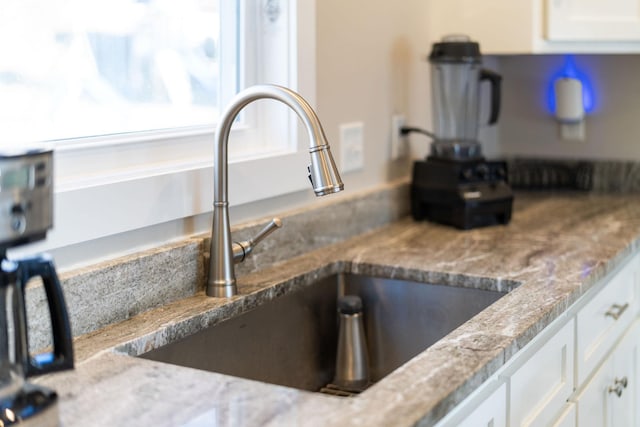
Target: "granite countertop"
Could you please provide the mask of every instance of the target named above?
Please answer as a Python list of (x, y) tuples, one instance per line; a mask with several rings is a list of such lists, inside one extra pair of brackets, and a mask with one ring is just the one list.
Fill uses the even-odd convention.
[[(60, 414), (64, 427), (100, 425), (164, 426), (315, 425), (383, 426), (394, 425), (433, 424), (497, 370), (538, 333), (597, 282), (637, 250), (640, 233), (640, 197), (633, 195), (556, 194), (518, 194), (510, 225), (462, 231), (426, 222), (417, 223), (407, 218), (343, 242), (322, 248), (239, 278), (240, 295), (231, 299), (206, 298), (202, 292), (76, 339), (76, 370), (36, 378), (36, 382), (55, 388), (61, 397)], [(341, 271), (346, 271), (504, 291), (510, 293), (354, 399), (335, 397), (134, 358), (127, 354), (139, 354), (214, 323), (299, 286), (306, 280)]]

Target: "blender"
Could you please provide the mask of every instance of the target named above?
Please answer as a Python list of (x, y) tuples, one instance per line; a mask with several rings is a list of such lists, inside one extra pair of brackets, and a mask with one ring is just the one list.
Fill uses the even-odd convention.
[[(6, 257), (7, 249), (44, 239), (53, 222), (53, 158), (51, 150), (14, 150), (0, 149), (0, 426), (25, 426), (54, 427), (59, 425), (57, 395), (53, 390), (27, 382), (25, 378), (73, 368), (73, 357), (72, 336), (67, 312), (61, 287), (51, 258), (44, 254), (13, 260)], [(47, 299), (52, 335), (52, 350), (35, 355), (30, 354), (25, 299), (25, 287), (33, 277), (41, 278)]]
[(495, 124), (498, 120), (500, 105), (501, 75), (482, 68), (482, 59), (478, 43), (472, 41), (466, 36), (447, 36), (433, 46), (429, 58), (431, 69), (433, 132), (411, 127), (402, 128), (402, 133), (418, 132), (427, 135), (433, 139), (428, 157), (414, 163), (411, 188), (411, 211), (415, 220), (427, 219), (462, 229), (509, 223), (511, 216), (513, 194), (508, 184), (506, 163), (501, 161), (488, 161), (484, 158), (478, 138), (480, 122), (480, 88), (483, 81), (489, 82), (491, 90), (489, 125)]

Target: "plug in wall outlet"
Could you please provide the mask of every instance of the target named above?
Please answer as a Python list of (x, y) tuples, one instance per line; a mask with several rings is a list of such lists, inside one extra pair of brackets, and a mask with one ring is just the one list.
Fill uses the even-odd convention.
[(408, 151), (407, 147), (408, 141), (406, 136), (401, 134), (401, 129), (405, 124), (405, 116), (401, 114), (394, 114), (391, 119), (391, 141), (390, 145), (391, 149), (391, 159), (394, 160), (402, 158), (406, 156)]
[(355, 171), (363, 169), (364, 165), (364, 122), (355, 122), (341, 125), (340, 128), (340, 150), (341, 154), (340, 158), (341, 162), (341, 166), (340, 171), (343, 173)]

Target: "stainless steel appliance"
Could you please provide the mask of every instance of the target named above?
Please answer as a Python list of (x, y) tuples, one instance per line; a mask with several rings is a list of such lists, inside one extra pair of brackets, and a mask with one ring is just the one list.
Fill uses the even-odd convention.
[(491, 84), (491, 107), (488, 124), (494, 124), (498, 121), (500, 106), (501, 76), (494, 72), (482, 68), (482, 59), (478, 43), (471, 41), (467, 36), (450, 36), (433, 45), (429, 60), (431, 67), (432, 107), (434, 131), (430, 132), (414, 128), (403, 128), (404, 133), (416, 131), (426, 134), (433, 138), (430, 153), (426, 160), (415, 162), (411, 189), (412, 213), (415, 219), (420, 220), (424, 218), (465, 229), (496, 224), (504, 224), (510, 221), (513, 196), (507, 181), (506, 162), (486, 161), (483, 156), (478, 137), (480, 121), (480, 89), (482, 80)]
[[(26, 382), (26, 378), (51, 372), (73, 368), (72, 336), (62, 290), (51, 258), (45, 254), (16, 260), (8, 260), (6, 249), (45, 238), (48, 229), (52, 228), (52, 152), (47, 150), (8, 151), (0, 149), (0, 288), (0, 425), (41, 426), (59, 426), (56, 392), (52, 390)], [(35, 355), (30, 355), (26, 311), (24, 295), (26, 285), (34, 276), (41, 279), (47, 296), (53, 339), (52, 351)]]

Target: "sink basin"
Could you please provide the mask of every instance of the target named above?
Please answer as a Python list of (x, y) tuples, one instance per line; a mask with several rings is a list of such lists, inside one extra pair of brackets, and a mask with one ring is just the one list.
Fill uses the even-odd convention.
[(359, 295), (363, 301), (365, 330), (369, 352), (371, 381), (378, 381), (430, 346), (505, 294), (499, 292), (348, 274), (336, 274), (263, 304), (254, 309), (175, 342), (143, 354), (142, 358), (241, 377), (305, 390), (318, 391), (333, 380), (337, 343), (338, 320), (336, 302), (338, 295)]

